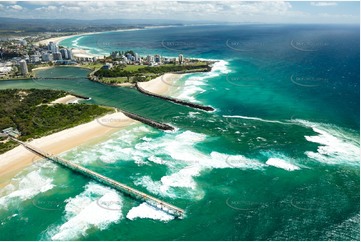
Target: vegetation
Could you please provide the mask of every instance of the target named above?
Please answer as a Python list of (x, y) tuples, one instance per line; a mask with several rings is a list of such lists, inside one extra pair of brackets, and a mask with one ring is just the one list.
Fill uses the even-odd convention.
[(91, 63), (80, 64), (77, 66), (84, 68), (90, 69), (91, 70), (95, 70), (100, 68), (105, 64), (96, 62), (89, 62)]
[(210, 67), (207, 62), (196, 62), (185, 65), (179, 65), (169, 64), (157, 66), (133, 65), (126, 65), (128, 66), (120, 65), (116, 66), (110, 69), (105, 69), (101, 68), (93, 74), (98, 77), (102, 82), (111, 84), (116, 83), (121, 83), (128, 82), (133, 83), (142, 81), (146, 81), (166, 73), (171, 72), (183, 73), (209, 71)]
[[(22, 135), (18, 139), (25, 141), (30, 138), (36, 138), (66, 129), (92, 120), (97, 117), (112, 111), (112, 109), (93, 105), (80, 104), (68, 105), (63, 104), (47, 105), (48, 103), (66, 95), (67, 93), (63, 91), (29, 89), (31, 90), (6, 89), (8, 90), (0, 90), (0, 130), (10, 127), (18, 128)], [(0, 139), (0, 153), (4, 152), (14, 147), (16, 145), (11, 142), (6, 142)]]

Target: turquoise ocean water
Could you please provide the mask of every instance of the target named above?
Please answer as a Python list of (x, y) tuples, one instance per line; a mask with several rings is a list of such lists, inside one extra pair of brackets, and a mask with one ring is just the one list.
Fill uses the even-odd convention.
[[(7, 187), (0, 190), (0, 240), (359, 240), (360, 159), (359, 138), (360, 113), (359, 26), (297, 25), (215, 25), (154, 28), (143, 30), (111, 32), (69, 38), (61, 42), (63, 46), (88, 49), (91, 53), (104, 55), (115, 50), (133, 50), (142, 55), (155, 54), (190, 57), (217, 60), (212, 72), (187, 75), (172, 85), (172, 94), (178, 98), (213, 106), (217, 111), (207, 113), (143, 95), (133, 89), (107, 86), (86, 80), (87, 70), (69, 67), (59, 67), (37, 72), (44, 80), (5, 81), (0, 83), (0, 88), (51, 88), (72, 91), (93, 98), (86, 102), (117, 107), (175, 126), (175, 132), (163, 132), (142, 124), (134, 125), (115, 133), (101, 142), (80, 146), (61, 155), (63, 157), (160, 198), (186, 210), (186, 218), (178, 220), (86, 178), (46, 161), (39, 161), (16, 176)], [(46, 80), (53, 77), (85, 77), (82, 79)]]

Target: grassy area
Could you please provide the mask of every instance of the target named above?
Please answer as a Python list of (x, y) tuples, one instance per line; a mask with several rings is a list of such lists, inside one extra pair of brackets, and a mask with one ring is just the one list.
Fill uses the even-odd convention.
[(134, 72), (136, 72), (140, 69), (148, 66), (146, 65), (128, 65), (122, 69), (125, 71)]
[(83, 64), (77, 65), (80, 67), (89, 69), (94, 70), (101, 68), (104, 64), (100, 63), (86, 63), (88, 64)]
[(102, 83), (109, 84), (118, 84), (131, 83), (135, 83), (141, 81), (149, 81), (159, 76), (159, 75), (150, 74), (150, 75), (139, 77), (135, 77), (133, 76), (128, 78), (126, 77), (106, 77), (102, 78)]

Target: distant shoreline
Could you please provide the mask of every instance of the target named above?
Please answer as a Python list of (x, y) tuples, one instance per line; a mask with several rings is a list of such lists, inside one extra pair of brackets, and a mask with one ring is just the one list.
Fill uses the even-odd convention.
[[(89, 35), (106, 33), (117, 32), (135, 31), (159, 28), (173, 27), (175, 26), (154, 26), (150, 27), (138, 28), (122, 29), (110, 31), (98, 32), (91, 32), (75, 34), (63, 36), (49, 38), (33, 43), (36, 45), (46, 45), (50, 42), (53, 42), (59, 45), (60, 42), (69, 38), (75, 37), (79, 37)], [(81, 58), (86, 58), (101, 57), (104, 55), (99, 55), (93, 54), (91, 53), (87, 50), (76, 48), (71, 48), (73, 52), (73, 56)]]

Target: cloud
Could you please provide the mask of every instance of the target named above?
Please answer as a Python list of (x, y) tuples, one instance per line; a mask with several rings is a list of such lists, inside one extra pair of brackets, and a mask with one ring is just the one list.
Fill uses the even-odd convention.
[[(352, 18), (348, 20), (340, 15), (348, 14), (359, 15), (349, 11), (349, 9), (330, 13), (323, 11), (327, 14), (322, 16), (317, 13), (309, 11), (310, 7), (302, 9), (291, 1), (237, 1), (233, 0), (217, 1), (190, 1), (186, 0), (176, 1), (163, 0), (119, 1), (100, 1), (96, 0), (78, 1), (73, 0), (69, 1), (32, 1), (12, 3), (5, 3), (0, 1), (1, 17), (14, 17), (14, 11), (21, 11), (21, 18), (68, 19), (164, 19), (198, 21), (207, 22), (213, 21), (228, 22), (252, 22), (275, 23), (301, 23), (330, 22), (334, 23), (350, 22), (359, 22), (359, 20)], [(336, 6), (337, 2), (327, 2), (314, 1), (305, 4), (317, 7), (321, 10), (332, 10), (326, 6)], [(23, 5), (23, 9), (19, 8)]]
[(55, 6), (49, 5), (51, 6), (43, 7), (36, 8), (33, 10), (40, 11), (49, 12), (57, 10), (57, 7)]
[(13, 4), (11, 5), (17, 4), (17, 1), (0, 1), (4, 4)]
[(310, 2), (311, 6), (323, 7), (332, 6), (336, 6), (338, 5), (337, 2), (311, 2), (311, 4)]
[[(174, 19), (205, 20), (209, 19), (216, 20), (229, 20), (238, 21), (250, 16), (254, 17), (256, 16), (263, 17), (268, 15), (273, 16), (277, 15), (281, 16), (288, 12), (292, 7), (290, 3), (286, 2), (251, 2), (229, 1), (222, 2), (208, 1), (160, 1), (156, 1), (84, 1), (65, 1), (47, 2), (42, 5), (37, 2), (29, 2), (40, 7), (35, 8), (39, 14), (43, 14), (51, 12), (56, 13), (61, 13), (61, 16), (54, 14), (53, 18), (73, 18), (78, 16), (84, 18), (103, 18), (107, 19), (116, 18), (131, 18), (135, 16), (140, 18)], [(83, 13), (81, 16), (77, 15), (81, 11)]]
[(8, 8), (14, 10), (19, 11), (23, 10), (23, 7), (19, 5), (12, 5), (8, 6)]

